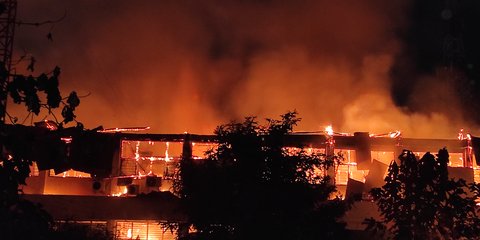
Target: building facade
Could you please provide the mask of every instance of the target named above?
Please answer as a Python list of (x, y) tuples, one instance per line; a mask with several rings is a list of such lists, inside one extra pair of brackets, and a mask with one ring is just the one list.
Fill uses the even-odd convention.
[[(60, 144), (70, 162), (52, 165), (52, 161), (40, 158), (32, 167), (31, 174), (23, 188), (25, 198), (42, 204), (47, 211), (58, 221), (74, 221), (108, 230), (118, 239), (174, 239), (178, 233), (167, 230), (168, 223), (181, 223), (186, 220), (186, 216), (173, 192), (175, 177), (179, 162), (186, 157), (200, 160), (205, 157), (205, 151), (216, 146), (215, 135), (177, 134), (147, 134), (92, 131), (85, 135), (61, 136), (64, 144)], [(479, 180), (474, 144), (470, 135), (462, 135), (457, 139), (422, 139), (404, 138), (397, 132), (384, 135), (376, 135), (361, 132), (352, 134), (307, 134), (295, 133), (284, 137), (285, 149), (303, 148), (307, 151), (327, 154), (340, 154), (344, 160), (333, 169), (334, 180), (340, 197), (347, 197), (352, 194), (360, 194), (368, 200), (367, 191), (373, 187), (381, 186), (389, 164), (405, 149), (412, 151), (420, 157), (426, 152), (436, 153), (440, 148), (447, 148), (450, 155), (449, 171), (451, 177), (463, 178), (470, 182)], [(364, 229), (361, 223), (368, 213), (378, 218), (375, 205), (367, 200), (357, 204), (346, 216), (345, 220), (351, 229)]]

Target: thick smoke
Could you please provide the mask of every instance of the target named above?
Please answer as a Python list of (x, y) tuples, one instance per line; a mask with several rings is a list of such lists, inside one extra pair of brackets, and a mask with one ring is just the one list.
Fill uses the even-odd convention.
[[(378, 133), (400, 129), (408, 136), (440, 136), (453, 137), (461, 120), (454, 115), (409, 113), (395, 106), (389, 94), (391, 83), (389, 75), (394, 59), (402, 50), (402, 43), (395, 34), (406, 26), (405, 18), (408, 7), (407, 1), (357, 0), (337, 1), (320, 0), (282, 1), (130, 1), (123, 0), (90, 1), (37, 0), (19, 3), (18, 18), (27, 21), (50, 19), (67, 14), (62, 22), (36, 27), (18, 26), (15, 47), (17, 57), (26, 51), (37, 59), (37, 73), (59, 65), (63, 69), (61, 86), (65, 91), (76, 90), (81, 94), (92, 93), (82, 100), (77, 116), (89, 129), (101, 125), (108, 127), (151, 126), (153, 132), (180, 132), (211, 133), (215, 126), (244, 116), (275, 117), (289, 110), (297, 110), (303, 119), (297, 130), (321, 131), (325, 125), (331, 124), (339, 131), (367, 131)], [(419, 95), (432, 86), (426, 80), (419, 90)], [(52, 32), (53, 42), (45, 37), (48, 32)], [(423, 106), (429, 108), (429, 103), (419, 102)], [(417, 101), (414, 94), (410, 101)]]

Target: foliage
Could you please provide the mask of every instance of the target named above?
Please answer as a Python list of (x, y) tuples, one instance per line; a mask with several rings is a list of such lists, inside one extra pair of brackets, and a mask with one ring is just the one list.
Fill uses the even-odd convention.
[(52, 228), (53, 220), (49, 214), (38, 205), (24, 199), (19, 198), (12, 204), (10, 204), (9, 208), (5, 208), (4, 203), (0, 208), (0, 227), (2, 239), (49, 239), (48, 236)]
[[(64, 121), (57, 123), (61, 125), (75, 120), (75, 108), (79, 105), (80, 100), (75, 91), (71, 92), (65, 102), (60, 93), (59, 86), (59, 76), (61, 71), (59, 67), (55, 67), (53, 71), (49, 74), (43, 73), (36, 77), (29, 75), (16, 74), (11, 76), (12, 80), (7, 82), (6, 89), (2, 89), (3, 92), (7, 92), (15, 104), (24, 104), (26, 107), (28, 112), (37, 115), (39, 114), (42, 107), (47, 109), (50, 114), (53, 114), (52, 109), (58, 108), (62, 105), (63, 106), (61, 114)], [(4, 79), (9, 79), (9, 74), (2, 64), (0, 71), (2, 73), (0, 77)], [(40, 100), (43, 98), (47, 99), (45, 103)], [(14, 124), (17, 120), (13, 120)], [(44, 97), (40, 94), (43, 93)]]
[[(380, 188), (373, 188), (370, 192), (378, 206), (383, 218), (383, 223), (387, 224), (391, 233), (395, 239), (473, 239), (478, 237), (480, 233), (480, 222), (475, 210), (475, 195), (478, 196), (478, 185), (474, 184), (468, 185), (464, 179), (457, 180), (448, 178), (448, 167), (449, 155), (446, 149), (441, 149), (436, 156), (426, 153), (419, 161), (414, 153), (406, 150), (399, 156), (398, 161), (393, 161), (389, 167), (385, 185)], [(371, 219), (367, 221), (371, 230), (379, 223)]]
[(284, 148), (284, 136), (292, 132), (299, 119), (296, 112), (288, 112), (279, 120), (267, 119), (266, 127), (259, 125), (254, 117), (247, 117), (243, 123), (234, 122), (217, 127), (215, 131), (219, 146), (207, 152), (208, 157), (204, 160), (195, 159), (185, 156), (180, 166), (180, 188), (178, 192), (187, 207), (190, 221), (197, 230), (195, 237), (199, 239), (327, 239), (341, 238), (345, 225), (337, 220), (346, 212), (346, 204), (339, 199), (329, 200), (335, 189), (328, 176), (322, 175), (339, 157), (314, 154), (309, 154), (302, 149), (293, 153)]
[[(53, 220), (42, 208), (22, 198), (19, 186), (26, 184), (26, 180), (30, 173), (30, 169), (35, 157), (32, 153), (33, 146), (39, 134), (48, 130), (44, 129), (36, 131), (21, 125), (6, 125), (3, 121), (0, 125), (0, 230), (5, 239), (48, 239), (47, 235), (52, 229)], [(50, 114), (52, 109), (57, 108), (63, 105), (62, 115), (63, 119), (59, 124), (60, 129), (65, 124), (75, 120), (74, 110), (79, 104), (79, 99), (75, 92), (71, 93), (65, 102), (62, 98), (58, 86), (58, 78), (61, 70), (57, 67), (49, 74), (42, 74), (37, 77), (30, 75), (10, 75), (5, 66), (0, 63), (0, 82), (6, 83), (0, 91), (0, 95), (6, 99), (9, 95), (15, 104), (24, 104), (28, 112), (38, 115), (41, 108), (47, 108)], [(14, 124), (17, 119), (8, 115)], [(6, 113), (5, 109), (1, 109), (0, 113)], [(46, 99), (45, 104), (41, 99)], [(45, 93), (43, 97), (40, 93)]]

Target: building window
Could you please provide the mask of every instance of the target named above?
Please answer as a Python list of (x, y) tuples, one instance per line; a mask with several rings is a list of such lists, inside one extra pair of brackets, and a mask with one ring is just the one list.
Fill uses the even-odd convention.
[(116, 221), (115, 228), (115, 239), (122, 240), (132, 239), (151, 240), (172, 240), (176, 239), (176, 233), (166, 229), (164, 229), (160, 223), (155, 221)]
[[(368, 170), (357, 170), (356, 161), (356, 155), (355, 150), (346, 149), (342, 149), (334, 149), (334, 154), (343, 158), (339, 164), (335, 166), (335, 185), (347, 185), (349, 177), (358, 181), (365, 182), (365, 177), (368, 173)], [(307, 148), (285, 147), (284, 150), (290, 155), (298, 154), (302, 150), (309, 154), (315, 154), (322, 155), (326, 153), (325, 148)], [(315, 173), (318, 175), (326, 174), (319, 170), (318, 169)]]
[(388, 151), (371, 151), (371, 158), (383, 163), (384, 164), (388, 166), (389, 166), (392, 161), (396, 159), (394, 152)]
[(474, 154), (472, 154), (472, 158), (474, 173), (474, 182), (476, 183), (480, 183), (480, 166), (478, 165), (477, 164), (476, 159)]
[[(451, 167), (464, 167), (463, 157), (463, 153), (451, 153), (450, 151), (449, 156), (449, 161), (448, 165)], [(416, 154), (417, 159), (421, 159), (425, 154), (425, 152), (414, 152), (415, 156)]]
[(321, 155), (325, 154), (325, 149), (323, 148), (317, 148), (307, 147), (303, 148), (293, 147), (283, 147), (283, 149), (288, 155), (292, 156), (296, 154), (298, 154), (302, 151), (306, 152), (308, 154), (314, 154)]
[(206, 152), (214, 149), (219, 145), (215, 143), (197, 143), (193, 142), (192, 145), (192, 157), (195, 159), (204, 159), (207, 157)]
[(126, 141), (122, 141), (121, 161), (120, 176), (134, 176), (151, 175), (168, 177), (169, 174), (174, 172), (176, 164), (180, 159), (182, 154), (183, 144), (182, 142), (151, 141)]
[[(58, 220), (60, 221), (55, 221), (55, 225), (54, 226), (55, 230), (60, 231), (71, 231), (77, 229), (82, 229), (83, 231), (87, 231), (88, 234), (91, 234), (95, 236), (101, 236), (106, 237), (109, 235), (107, 227), (107, 221), (70, 221)], [(83, 228), (72, 228), (72, 226), (81, 227)]]
[(449, 166), (454, 167), (465, 167), (464, 164), (463, 153), (449, 153)]
[(369, 170), (357, 170), (357, 165), (355, 156), (356, 156), (355, 150), (343, 149), (335, 149), (335, 154), (343, 156), (343, 160), (337, 168), (336, 177), (335, 181), (336, 185), (347, 185), (348, 181), (350, 178), (361, 182), (365, 182), (365, 178), (368, 174)]
[[(121, 159), (120, 176), (138, 176), (151, 175), (160, 176), (166, 179), (171, 178), (176, 171), (177, 165), (182, 156), (183, 146), (183, 142), (151, 141), (136, 141), (124, 140), (122, 142)], [(205, 152), (210, 149), (214, 148), (216, 144), (206, 143), (192, 143), (192, 157), (198, 159), (205, 158)]]

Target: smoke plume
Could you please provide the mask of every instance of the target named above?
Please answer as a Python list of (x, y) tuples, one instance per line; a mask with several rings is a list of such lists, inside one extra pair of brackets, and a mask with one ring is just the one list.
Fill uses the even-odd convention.
[[(319, 0), (284, 1), (213, 1), (112, 1), (81, 1), (40, 0), (19, 2), (18, 18), (24, 21), (37, 21), (55, 18), (66, 13), (66, 19), (54, 24), (36, 27), (17, 26), (15, 48), (16, 57), (26, 53), (36, 56), (38, 72), (46, 71), (58, 64), (62, 69), (61, 87), (65, 92), (75, 90), (81, 95), (91, 94), (83, 99), (77, 114), (79, 120), (90, 128), (100, 125), (107, 127), (151, 126), (153, 132), (171, 133), (178, 132), (211, 133), (217, 125), (249, 115), (258, 116), (260, 121), (266, 117), (275, 117), (289, 110), (297, 110), (302, 118), (298, 130), (316, 131), (331, 123), (337, 131), (366, 131), (381, 133), (399, 129), (408, 137), (421, 136), (454, 137), (462, 118), (459, 114), (446, 115), (432, 111), (412, 112), (396, 106), (390, 95), (392, 84), (390, 73), (393, 63), (404, 47), (397, 33), (407, 27), (407, 14), (409, 5), (406, 1), (356, 0), (337, 1)], [(429, 109), (437, 104), (425, 97), (425, 89), (433, 88), (434, 76), (425, 76), (425, 80), (409, 98), (409, 102)], [(458, 106), (453, 97), (440, 102), (456, 110)], [(53, 41), (46, 39), (47, 32), (52, 32)], [(18, 71), (23, 70), (19, 64)]]

